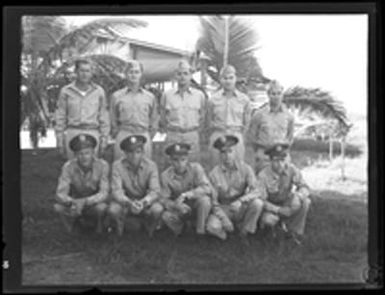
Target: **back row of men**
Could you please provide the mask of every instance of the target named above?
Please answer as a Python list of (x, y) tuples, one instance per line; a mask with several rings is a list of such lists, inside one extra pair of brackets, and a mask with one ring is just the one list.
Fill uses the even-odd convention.
[(218, 157), (213, 148), (213, 143), (219, 136), (230, 135), (237, 137), (239, 141), (236, 148), (236, 154), (239, 159), (244, 159), (245, 153), (245, 139), (249, 140), (255, 148), (256, 164), (255, 168), (258, 172), (269, 161), (263, 151), (277, 143), (286, 143), (290, 145), (293, 140), (294, 119), (282, 103), (283, 88), (278, 82), (273, 81), (268, 85), (269, 109), (257, 113), (251, 119), (251, 109), (249, 97), (236, 89), (236, 69), (230, 65), (224, 67), (219, 74), (222, 87), (207, 100), (203, 92), (191, 87), (192, 69), (188, 62), (184, 61), (179, 62), (175, 71), (175, 76), (178, 84), (177, 89), (168, 90), (162, 95), (159, 105), (154, 95), (140, 86), (144, 68), (137, 60), (129, 62), (126, 72), (127, 86), (113, 93), (108, 107), (103, 88), (91, 81), (92, 75), (92, 66), (89, 61), (81, 59), (75, 62), (75, 68), (77, 77), (75, 81), (62, 88), (59, 96), (57, 110), (55, 115), (57, 143), (61, 153), (66, 155), (68, 159), (73, 158), (73, 154), (69, 146), (70, 140), (80, 133), (87, 133), (97, 138), (97, 147), (99, 155), (103, 154), (107, 146), (109, 136), (115, 139), (114, 154), (114, 160), (119, 159), (123, 154), (119, 147), (123, 139), (130, 135), (141, 135), (146, 137), (145, 154), (150, 159), (152, 154), (152, 146), (151, 137), (158, 131), (167, 132), (166, 145), (177, 142), (188, 142), (191, 146), (190, 159), (200, 162), (200, 139), (201, 131), (208, 128), (209, 140), (208, 147), (213, 164), (218, 162)]

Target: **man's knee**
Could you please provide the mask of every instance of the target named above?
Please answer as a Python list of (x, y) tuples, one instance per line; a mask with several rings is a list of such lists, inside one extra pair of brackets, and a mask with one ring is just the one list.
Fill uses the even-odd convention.
[(98, 215), (103, 215), (106, 211), (108, 207), (109, 206), (105, 203), (99, 203), (94, 206), (95, 213)]
[(159, 203), (155, 203), (151, 205), (150, 209), (150, 213), (151, 215), (159, 217), (163, 213), (164, 209), (162, 205)]
[(260, 199), (254, 199), (250, 202), (249, 207), (250, 209), (256, 212), (260, 212), (263, 208), (264, 206), (264, 202)]
[(272, 227), (276, 225), (278, 223), (279, 219), (279, 218), (276, 214), (270, 213), (264, 213), (261, 219), (261, 222), (266, 226)]
[(107, 210), (109, 216), (116, 218), (120, 217), (123, 213), (123, 208), (120, 204), (116, 203), (111, 203)]
[(311, 199), (308, 197), (302, 200), (302, 204), (303, 208), (308, 209), (310, 207), (311, 203)]
[(202, 196), (197, 199), (197, 206), (199, 209), (208, 210), (211, 208), (211, 199), (207, 196)]
[(210, 215), (207, 222), (207, 226), (206, 226), (208, 231), (211, 232), (220, 232), (222, 229), (222, 224), (219, 218), (214, 215)]
[(66, 210), (66, 207), (64, 205), (56, 203), (55, 205), (54, 203), (53, 209), (54, 207), (54, 211), (60, 214), (64, 214)]

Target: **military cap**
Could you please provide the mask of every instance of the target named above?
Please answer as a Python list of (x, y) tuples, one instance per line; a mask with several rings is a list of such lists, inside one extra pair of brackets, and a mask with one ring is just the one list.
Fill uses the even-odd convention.
[(69, 146), (72, 151), (75, 152), (79, 151), (85, 148), (95, 148), (97, 144), (97, 141), (95, 137), (91, 135), (87, 134), (79, 134), (70, 140)]
[(221, 136), (217, 138), (214, 142), (213, 147), (221, 151), (233, 146), (237, 144), (239, 140), (237, 137), (230, 135), (224, 135), (226, 136)]
[(139, 147), (143, 147), (147, 140), (147, 138), (141, 135), (133, 135), (126, 137), (120, 144), (120, 146), (121, 150), (126, 151), (133, 151), (137, 148)]
[(280, 144), (276, 144), (266, 150), (265, 153), (267, 156), (268, 154), (270, 158), (279, 157), (279, 158), (283, 158), (287, 156), (287, 152), (289, 145), (285, 143), (278, 143)]
[(234, 66), (230, 65), (227, 65), (223, 67), (220, 71), (220, 76), (223, 77), (223, 76), (228, 74), (232, 74), (236, 75), (236, 70)]
[(177, 155), (183, 156), (188, 154), (190, 150), (191, 147), (190, 144), (184, 143), (175, 143), (170, 145), (166, 148), (165, 153), (170, 156)]

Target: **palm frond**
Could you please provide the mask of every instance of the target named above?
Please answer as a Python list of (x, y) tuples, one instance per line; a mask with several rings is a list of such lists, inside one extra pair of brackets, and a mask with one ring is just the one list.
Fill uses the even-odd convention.
[(291, 106), (298, 108), (301, 110), (309, 109), (325, 118), (337, 120), (341, 127), (348, 128), (349, 126), (347, 117), (346, 110), (342, 103), (334, 98), (328, 91), (323, 90), (319, 88), (307, 88), (297, 86), (288, 89), (284, 94), (283, 100), (286, 105), (290, 107)]

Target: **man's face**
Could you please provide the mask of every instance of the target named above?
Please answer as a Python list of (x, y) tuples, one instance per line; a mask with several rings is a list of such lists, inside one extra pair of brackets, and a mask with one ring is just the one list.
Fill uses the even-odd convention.
[(188, 86), (190, 83), (192, 76), (192, 74), (190, 68), (184, 67), (186, 68), (178, 68), (176, 71), (176, 79), (179, 86)]
[(88, 148), (84, 148), (79, 151), (75, 153), (75, 155), (80, 166), (84, 168), (88, 168), (91, 167), (94, 155), (94, 149), (90, 147)]
[(236, 75), (233, 73), (226, 73), (228, 74), (223, 74), (221, 77), (221, 83), (223, 88), (228, 91), (231, 91), (235, 89), (236, 81)]
[(230, 147), (225, 149), (220, 152), (220, 159), (223, 164), (227, 166), (231, 166), (234, 164), (235, 158), (235, 151), (233, 147)]
[(134, 166), (138, 166), (143, 156), (143, 147), (139, 147), (132, 151), (127, 151), (125, 152), (126, 156), (127, 159), (130, 164)]
[(287, 164), (287, 157), (274, 157), (271, 159), (272, 165), (272, 167), (275, 172), (279, 174), (282, 173), (285, 168)]
[(180, 174), (185, 172), (187, 168), (188, 162), (188, 156), (186, 155), (182, 155), (184, 156), (172, 156), (171, 159), (171, 163), (176, 172)]
[(85, 83), (85, 84), (90, 82), (92, 77), (92, 68), (90, 64), (82, 63), (80, 63), (77, 69), (77, 78), (79, 82)]
[(278, 107), (281, 105), (283, 96), (283, 93), (281, 89), (273, 88), (269, 90), (267, 94), (268, 94), (269, 98), (270, 104), (272, 107)]
[(133, 66), (127, 70), (126, 75), (127, 81), (131, 84), (139, 84), (142, 76), (142, 72), (140, 66), (140, 65), (135, 63), (135, 64), (131, 65)]

